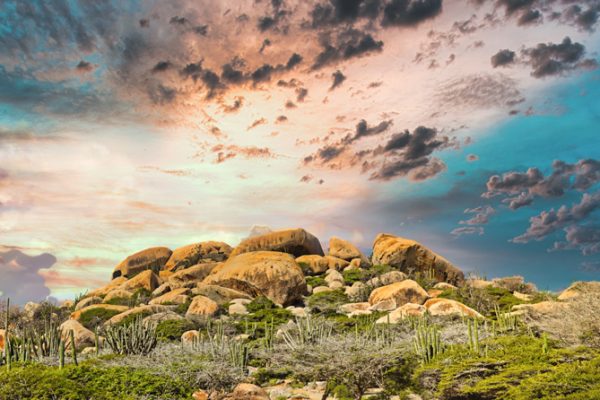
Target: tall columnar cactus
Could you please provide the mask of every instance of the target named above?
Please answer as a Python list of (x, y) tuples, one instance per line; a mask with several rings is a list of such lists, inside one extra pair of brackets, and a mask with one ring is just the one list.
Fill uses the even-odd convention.
[(109, 326), (106, 330), (106, 342), (115, 354), (138, 354), (145, 355), (151, 352), (157, 346), (157, 340), (156, 325), (144, 323), (141, 316), (135, 319), (132, 323), (122, 326), (115, 325)]
[(59, 360), (59, 367), (60, 369), (64, 368), (65, 362), (65, 345), (63, 341), (61, 340), (59, 344), (58, 352)]
[(94, 336), (95, 350), (96, 356), (99, 356), (100, 350), (100, 344), (98, 332), (97, 327), (94, 330)]
[(10, 298), (8, 298), (6, 303), (5, 326), (5, 360), (7, 369), (9, 372), (11, 368), (12, 350), (10, 340), (9, 332), (10, 304)]
[(74, 365), (77, 366), (78, 366), (77, 355), (76, 345), (74, 337), (74, 331), (70, 329), (69, 333), (71, 348), (72, 360)]
[(479, 323), (477, 319), (467, 320), (468, 329), (469, 349), (476, 353), (480, 352), (479, 329)]
[(417, 325), (415, 333), (414, 346), (415, 351), (422, 359), (425, 364), (430, 362), (444, 351), (444, 346), (441, 340), (441, 335), (436, 326), (434, 325), (428, 325), (425, 321)]

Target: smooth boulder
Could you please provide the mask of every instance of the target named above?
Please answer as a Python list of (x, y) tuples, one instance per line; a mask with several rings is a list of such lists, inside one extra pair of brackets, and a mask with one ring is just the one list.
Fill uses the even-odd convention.
[(414, 280), (407, 279), (403, 281), (380, 287), (372, 291), (369, 297), (369, 304), (374, 305), (382, 301), (393, 300), (397, 308), (407, 303), (423, 304), (428, 299), (428, 293)]
[(426, 301), (424, 306), (431, 315), (436, 316), (442, 316), (455, 315), (471, 317), (476, 318), (483, 318), (483, 316), (475, 310), (457, 301), (449, 299), (439, 298), (434, 298)]
[(144, 289), (150, 292), (154, 291), (156, 288), (162, 284), (162, 280), (151, 270), (147, 270), (139, 274), (123, 283), (119, 288), (120, 289), (128, 291), (135, 291), (139, 289)]
[(191, 319), (198, 317), (204, 317), (213, 315), (218, 311), (218, 307), (217, 303), (207, 297), (203, 296), (197, 296), (193, 298), (193, 299), (186, 313), (186, 318)]
[(162, 304), (186, 304), (190, 299), (190, 289), (186, 288), (179, 288), (171, 291), (161, 296), (155, 298), (149, 301), (149, 305)]
[(457, 285), (464, 283), (464, 273), (444, 258), (416, 241), (387, 234), (379, 234), (374, 241), (372, 263), (378, 265), (389, 265), (406, 273), (415, 272), (428, 273), (432, 270), (436, 280)]
[(229, 256), (232, 250), (231, 246), (223, 242), (213, 241), (206, 241), (185, 246), (175, 249), (165, 265), (165, 270), (170, 271), (175, 271), (188, 268), (195, 265), (210, 262), (218, 262), (225, 261)]
[(219, 271), (208, 276), (202, 283), (207, 284), (226, 287), (246, 293), (254, 297), (264, 295), (277, 304), (287, 305), (301, 299), (307, 288), (302, 270), (290, 254), (268, 251), (258, 251), (241, 254), (230, 258)]
[(192, 295), (195, 296), (201, 295), (209, 298), (215, 302), (219, 305), (222, 305), (232, 301), (233, 300), (242, 298), (247, 299), (251, 299), (251, 296), (245, 293), (232, 289), (215, 285), (211, 285), (202, 283), (198, 283), (196, 287), (192, 288), (191, 291)]
[(566, 289), (558, 296), (558, 300), (563, 301), (574, 299), (583, 295), (593, 295), (600, 296), (600, 282), (596, 281), (579, 281), (575, 282)]
[(355, 259), (360, 259), (361, 266), (365, 267), (370, 265), (370, 261), (368, 259), (356, 246), (349, 242), (340, 238), (334, 236), (330, 239), (329, 244), (329, 255), (337, 258), (345, 260), (349, 262)]
[(230, 255), (230, 259), (244, 253), (260, 251), (269, 251), (287, 253), (297, 257), (304, 255), (314, 254), (323, 256), (324, 254), (319, 240), (313, 235), (303, 229), (288, 229), (267, 233), (263, 235), (251, 237), (244, 240), (234, 248)]
[(158, 272), (163, 269), (166, 263), (169, 259), (171, 257), (172, 251), (165, 247), (153, 247), (138, 252), (129, 256), (115, 267), (112, 275), (113, 279), (123, 276), (129, 278), (133, 277), (137, 274), (146, 270), (150, 270)]
[(349, 262), (332, 256), (309, 255), (305, 255), (300, 257), (296, 258), (296, 262), (300, 265), (304, 264), (304, 265), (308, 267), (308, 272), (305, 268), (305, 273), (312, 275), (316, 275), (321, 274), (330, 269), (342, 270), (349, 265)]
[(72, 345), (70, 337), (70, 332), (73, 331), (73, 335), (75, 347), (75, 349), (79, 351), (86, 347), (95, 345), (95, 334), (77, 321), (72, 319), (69, 319), (61, 324), (59, 328), (62, 341), (65, 343), (67, 348), (71, 348)]

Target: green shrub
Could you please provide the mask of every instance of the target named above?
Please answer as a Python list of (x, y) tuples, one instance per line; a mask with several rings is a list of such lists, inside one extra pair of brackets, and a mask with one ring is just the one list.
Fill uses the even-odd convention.
[(458, 301), (478, 311), (482, 314), (488, 316), (494, 316), (496, 307), (499, 307), (503, 312), (508, 311), (515, 305), (526, 303), (526, 302), (515, 297), (511, 292), (506, 289), (501, 288), (489, 287), (481, 289), (464, 286), (457, 289), (447, 289), (442, 292), (439, 297)]
[(10, 372), (0, 369), (0, 399), (7, 400), (19, 400), (23, 399), (40, 400), (85, 400), (89, 399), (100, 400), (120, 399), (124, 400), (151, 399), (190, 399), (195, 388), (194, 383), (177, 377), (164, 375), (151, 370), (122, 367), (97, 367), (89, 365), (82, 365), (78, 367), (68, 366), (63, 369), (36, 364), (15, 368)]
[(132, 324), (133, 323), (139, 318), (144, 318), (153, 315), (152, 311), (146, 310), (138, 312), (129, 314), (118, 323), (119, 326), (123, 326)]
[(276, 384), (277, 382), (290, 376), (293, 372), (291, 369), (287, 368), (271, 369), (273, 368), (258, 368), (256, 372), (252, 375), (257, 385), (272, 384)]
[(179, 341), (183, 333), (187, 331), (195, 329), (195, 325), (191, 322), (185, 319), (183, 320), (168, 320), (162, 321), (157, 324), (156, 331), (158, 339), (164, 341)]
[(246, 310), (247, 308), (248, 312), (253, 313), (260, 310), (273, 309), (277, 308), (277, 307), (271, 300), (264, 296), (259, 296), (254, 299), (249, 303), (246, 306)]
[(326, 282), (322, 276), (306, 276), (306, 281), (307, 285), (309, 285), (314, 288), (320, 286), (327, 286)]
[(310, 296), (307, 301), (307, 304), (314, 313), (335, 313), (338, 307), (343, 304), (351, 302), (348, 297), (341, 289), (336, 290), (317, 293)]
[(89, 310), (88, 310), (81, 313), (79, 321), (82, 325), (91, 330), (93, 330), (114, 316), (120, 313), (120, 311), (103, 308), (94, 308)]

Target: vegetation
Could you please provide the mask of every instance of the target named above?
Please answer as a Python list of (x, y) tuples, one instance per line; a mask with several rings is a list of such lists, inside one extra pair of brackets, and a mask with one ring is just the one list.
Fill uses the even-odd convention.
[(114, 316), (120, 313), (120, 311), (113, 310), (105, 308), (94, 308), (82, 312), (79, 318), (79, 322), (88, 329), (93, 330), (100, 326)]
[(106, 341), (108, 345), (115, 354), (129, 355), (134, 354), (139, 354), (144, 355), (149, 353), (157, 346), (157, 333), (155, 324), (145, 323), (141, 316), (137, 316), (133, 322), (126, 325), (113, 325), (109, 326), (105, 329)]
[(164, 341), (179, 341), (182, 335), (187, 331), (195, 329), (195, 325), (188, 320), (182, 319), (184, 320), (167, 320), (159, 322), (156, 327), (156, 334), (158, 339)]

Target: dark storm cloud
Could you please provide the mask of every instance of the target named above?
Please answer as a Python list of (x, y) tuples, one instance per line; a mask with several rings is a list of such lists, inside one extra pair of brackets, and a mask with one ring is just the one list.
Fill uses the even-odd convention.
[(442, 11), (442, 0), (391, 0), (384, 6), (383, 13), (382, 26), (414, 26), (426, 20), (436, 16)]
[(591, 213), (600, 208), (600, 192), (596, 192), (591, 194), (584, 193), (580, 202), (570, 207), (563, 205), (557, 210), (551, 209), (548, 211), (543, 211), (538, 215), (530, 218), (530, 224), (526, 232), (512, 239), (513, 243), (527, 243), (534, 240), (539, 241), (559, 230), (568, 227), (572, 230), (576, 224), (585, 220), (589, 217)]
[(565, 241), (561, 242), (555, 242), (552, 250), (563, 250), (576, 249), (580, 250), (583, 255), (590, 255), (600, 253), (600, 227), (596, 226), (583, 226), (573, 225), (564, 229), (565, 233)]
[(580, 191), (589, 189), (600, 181), (600, 161), (592, 159), (583, 159), (574, 164), (569, 164), (559, 160), (554, 161), (552, 165), (552, 173), (546, 177), (538, 168), (530, 168), (525, 172), (512, 171), (501, 175), (492, 175), (487, 182), (487, 190), (481, 197), (490, 198), (497, 196), (510, 196), (503, 200), (512, 210), (531, 204), (536, 196), (546, 198), (563, 196), (567, 190), (572, 189)]
[(316, 4), (310, 14), (312, 28), (318, 28), (348, 23), (353, 23), (361, 18), (373, 19), (377, 18), (380, 13), (382, 4), (382, 0), (331, 0), (331, 1)]
[(349, 141), (350, 143), (354, 141), (364, 137), (378, 135), (386, 131), (390, 128), (392, 124), (392, 120), (385, 120), (374, 126), (368, 126), (368, 123), (363, 119), (358, 122), (355, 129), (355, 134)]
[(527, 25), (534, 24), (542, 21), (542, 15), (540, 11), (531, 9), (525, 12), (519, 17), (518, 21), (518, 25), (522, 26)]
[(510, 64), (514, 63), (516, 53), (508, 49), (501, 50), (491, 57), (491, 63), (494, 68), (504, 66), (510, 65)]
[(332, 74), (332, 84), (330, 88), (329, 89), (330, 91), (342, 85), (342, 84), (347, 78), (339, 69)]
[(76, 68), (77, 72), (84, 73), (90, 72), (94, 70), (95, 66), (89, 62), (85, 61), (86, 60), (82, 60), (77, 64)]
[(584, 68), (594, 68), (598, 63), (592, 59), (584, 59), (585, 52), (585, 48), (581, 43), (573, 42), (566, 36), (560, 44), (546, 43), (541, 43), (534, 47), (522, 50), (524, 61), (532, 67), (532, 76), (539, 78), (556, 75), (560, 75), (573, 70)]
[(353, 29), (349, 29), (338, 34), (337, 35), (335, 43), (332, 43), (330, 39), (326, 37), (322, 38), (321, 46), (322, 50), (316, 57), (312, 67), (314, 70), (352, 58), (361, 57), (372, 53), (381, 52), (383, 48), (383, 41), (374, 39), (372, 35), (364, 32)]
[(152, 68), (151, 72), (155, 73), (162, 72), (166, 71), (172, 67), (172, 64), (168, 61), (160, 61)]
[(0, 281), (0, 291), (4, 298), (9, 298), (17, 304), (23, 304), (29, 301), (38, 301), (43, 300), (50, 294), (50, 290), (46, 286), (43, 278), (39, 273), (41, 269), (46, 269), (51, 267), (56, 263), (57, 259), (53, 255), (46, 253), (36, 256), (30, 256), (18, 250), (14, 249), (4, 252), (0, 252), (0, 275), (2, 278)]
[(297, 96), (296, 99), (297, 102), (304, 102), (305, 99), (308, 94), (308, 90), (304, 88), (296, 88), (295, 92)]
[(179, 16), (173, 16), (169, 21), (170, 24), (177, 25), (185, 25), (189, 23), (189, 21), (187, 18)]

